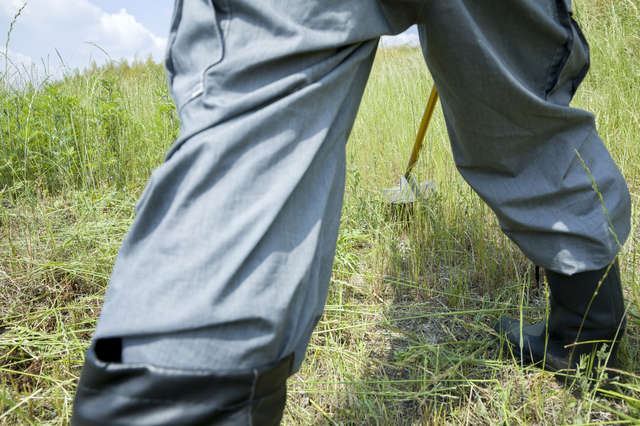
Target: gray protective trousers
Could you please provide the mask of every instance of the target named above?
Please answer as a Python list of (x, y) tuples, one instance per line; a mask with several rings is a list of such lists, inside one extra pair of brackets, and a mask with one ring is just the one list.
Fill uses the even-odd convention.
[[(294, 353), (292, 372), (299, 368), (309, 339), (325, 304), (336, 243), (345, 177), (345, 147), (373, 61), (380, 35), (399, 33), (415, 23), (419, 25), (424, 56), (439, 91), (455, 160), (460, 173), (495, 212), (505, 233), (538, 265), (566, 274), (601, 268), (613, 259), (620, 249), (611, 230), (623, 244), (630, 228), (630, 199), (626, 184), (596, 131), (592, 114), (567, 106), (589, 67), (588, 45), (571, 16), (568, 0), (177, 0), (166, 61), (169, 83), (182, 122), (181, 134), (151, 178), (137, 205), (136, 218), (119, 251), (95, 338), (124, 337), (123, 360), (177, 368), (238, 369), (268, 364)], [(575, 151), (580, 152), (603, 197), (609, 220)]]

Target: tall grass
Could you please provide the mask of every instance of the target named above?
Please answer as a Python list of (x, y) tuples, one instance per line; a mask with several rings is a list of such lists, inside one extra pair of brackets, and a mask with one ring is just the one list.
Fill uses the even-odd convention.
[[(284, 424), (489, 424), (636, 423), (640, 421), (640, 277), (639, 217), (640, 179), (640, 16), (636, 0), (592, 0), (576, 3), (576, 13), (592, 45), (593, 68), (573, 103), (596, 113), (599, 130), (628, 182), (633, 200), (632, 234), (620, 254), (628, 309), (628, 331), (622, 343), (619, 379), (607, 389), (589, 385), (585, 377), (571, 378), (564, 387), (551, 374), (520, 365), (506, 352), (490, 327), (502, 313), (534, 319), (544, 317), (546, 289), (535, 284), (533, 267), (501, 233), (491, 212), (462, 180), (454, 168), (442, 115), (437, 110), (416, 174), (420, 180), (434, 179), (437, 189), (409, 214), (390, 211), (382, 205), (379, 190), (394, 185), (403, 172), (431, 84), (419, 50), (407, 48), (380, 50), (348, 147), (348, 171), (345, 202), (330, 293), (325, 313), (313, 336), (303, 369), (291, 378)], [(62, 81), (16, 86), (2, 85), (0, 100), (0, 424), (67, 424), (83, 354), (93, 330), (114, 257), (133, 215), (133, 206), (148, 176), (176, 136), (179, 127), (160, 66), (150, 63), (108, 65), (68, 76)]]
[(0, 149), (3, 155), (0, 167), (0, 182), (7, 188), (35, 186), (52, 194), (71, 189), (96, 189), (108, 186), (120, 189), (135, 189), (161, 161), (163, 153), (177, 135), (178, 124), (174, 107), (168, 94), (163, 69), (152, 62), (130, 64), (125, 63), (113, 64), (68, 76), (62, 81), (44, 83), (38, 86), (28, 85), (19, 89), (5, 87), (0, 93), (0, 109), (2, 113)]

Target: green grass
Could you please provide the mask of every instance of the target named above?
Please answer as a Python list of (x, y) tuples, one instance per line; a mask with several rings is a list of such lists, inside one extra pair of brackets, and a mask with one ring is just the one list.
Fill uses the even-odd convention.
[[(437, 189), (409, 215), (397, 215), (382, 206), (379, 189), (395, 185), (406, 164), (431, 82), (418, 49), (380, 50), (349, 144), (345, 204), (329, 298), (323, 318), (314, 333), (302, 370), (291, 378), (284, 424), (587, 424), (640, 422), (640, 246), (640, 161), (640, 6), (636, 0), (590, 0), (576, 3), (577, 16), (592, 46), (592, 69), (573, 104), (595, 112), (599, 131), (628, 182), (633, 198), (632, 234), (622, 250), (621, 263), (628, 313), (628, 330), (621, 348), (620, 380), (609, 391), (589, 386), (582, 376), (563, 386), (549, 373), (521, 366), (504, 352), (490, 327), (502, 313), (540, 319), (545, 313), (545, 288), (536, 286), (533, 266), (500, 231), (493, 215), (458, 175), (452, 160), (441, 111), (437, 108), (415, 176), (436, 181)], [(149, 63), (103, 67), (68, 76), (63, 82), (0, 87), (0, 424), (66, 424), (75, 387), (116, 252), (133, 216), (133, 206), (147, 178), (177, 134), (178, 125), (160, 66)]]

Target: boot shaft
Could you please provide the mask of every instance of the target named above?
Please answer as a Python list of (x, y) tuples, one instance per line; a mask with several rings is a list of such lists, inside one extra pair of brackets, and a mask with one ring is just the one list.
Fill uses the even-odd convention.
[(624, 331), (625, 326), (624, 311), (624, 302), (621, 285), (619, 266), (617, 259), (613, 264), (599, 270), (583, 272), (569, 276), (550, 271), (546, 272), (551, 294), (550, 301), (549, 329), (550, 335), (567, 344), (573, 343), (577, 341), (608, 340), (619, 339)]

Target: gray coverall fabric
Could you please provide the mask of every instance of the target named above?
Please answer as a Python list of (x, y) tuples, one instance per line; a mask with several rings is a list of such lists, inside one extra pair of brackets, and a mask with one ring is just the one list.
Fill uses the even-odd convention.
[[(310, 335), (324, 308), (335, 249), (345, 178), (345, 146), (369, 74), (380, 34), (397, 34), (415, 23), (419, 24), (424, 55), (439, 91), (456, 164), (462, 175), (495, 212), (505, 233), (538, 265), (566, 274), (601, 268), (616, 256), (620, 243), (624, 243), (630, 228), (630, 198), (625, 182), (598, 135), (592, 114), (567, 106), (588, 67), (588, 47), (563, 0), (177, 0), (166, 64), (172, 94), (178, 107), (182, 126), (180, 136), (168, 152), (165, 162), (154, 171), (136, 207), (136, 217), (118, 255), (95, 337), (124, 337), (123, 362), (142, 362), (175, 368), (239, 369), (263, 365), (295, 353), (294, 371), (300, 367)], [(580, 154), (603, 196), (608, 218), (576, 151)]]

